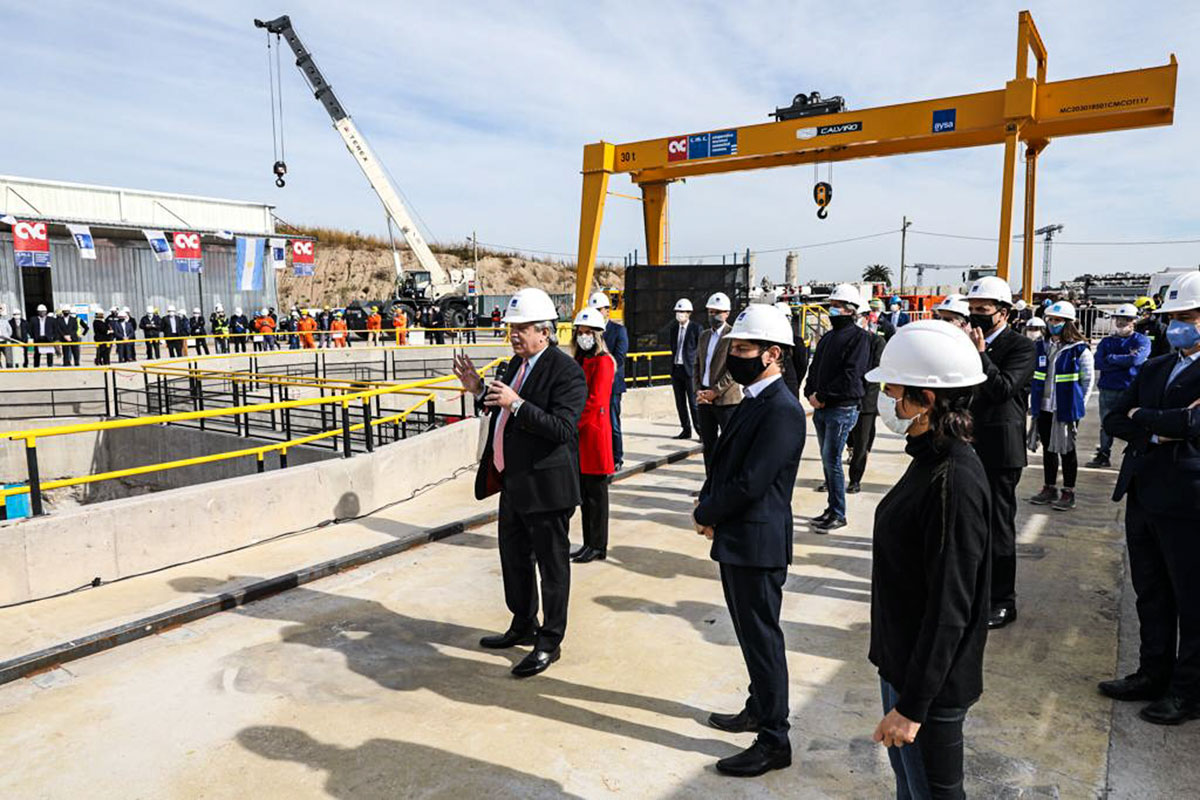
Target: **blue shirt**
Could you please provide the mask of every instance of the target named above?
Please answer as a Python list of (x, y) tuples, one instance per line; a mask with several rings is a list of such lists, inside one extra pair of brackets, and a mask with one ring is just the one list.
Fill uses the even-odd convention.
[(1200, 351), (1189, 356), (1185, 356), (1181, 353), (1176, 364), (1173, 368), (1168, 378), (1166, 386), (1169, 386), (1184, 369), (1196, 362), (1197, 359), (1200, 358)]

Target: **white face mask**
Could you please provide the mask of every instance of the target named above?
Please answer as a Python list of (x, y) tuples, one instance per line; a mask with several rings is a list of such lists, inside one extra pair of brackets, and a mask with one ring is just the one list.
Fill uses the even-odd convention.
[(897, 400), (891, 397), (881, 390), (878, 396), (877, 408), (881, 419), (889, 430), (900, 435), (906, 435), (911, 426), (916, 418), (899, 418), (897, 411)]
[(687, 322), (689, 318), (688, 314), (685, 312), (676, 312), (675, 316), (678, 322), (682, 324)]
[(576, 337), (576, 342), (579, 348), (585, 351), (590, 351), (594, 348), (596, 343), (595, 336), (591, 334), (581, 334)]

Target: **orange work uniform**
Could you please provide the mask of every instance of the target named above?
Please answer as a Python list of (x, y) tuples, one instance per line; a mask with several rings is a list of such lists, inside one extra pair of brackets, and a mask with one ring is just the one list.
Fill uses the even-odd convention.
[(393, 319), (393, 325), (396, 335), (396, 341), (398, 345), (407, 345), (407, 316), (401, 307), (395, 313)]
[(348, 326), (344, 319), (336, 318), (330, 324), (330, 330), (333, 347), (347, 347)]
[(306, 315), (300, 318), (297, 324), (297, 328), (299, 335), (300, 344), (303, 349), (315, 349), (316, 345), (313, 333), (317, 330), (317, 321), (311, 317)]

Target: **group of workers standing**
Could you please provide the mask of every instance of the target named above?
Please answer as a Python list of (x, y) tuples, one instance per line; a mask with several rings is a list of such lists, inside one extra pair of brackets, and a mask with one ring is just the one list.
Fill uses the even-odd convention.
[[(1150, 359), (1149, 339), (1137, 330), (1146, 312), (1126, 305), (1113, 312), (1114, 331), (1092, 351), (1071, 303), (1059, 300), (1024, 318), (1006, 281), (988, 276), (936, 306), (933, 319), (913, 321), (864, 299), (852, 285), (839, 285), (829, 299), (831, 330), (819, 339), (811, 360), (785, 309), (752, 303), (730, 323), (730, 298), (718, 292), (707, 300), (707, 327), (692, 321), (690, 303), (681, 300), (662, 336), (669, 344), (682, 439), (698, 431), (704, 444), (705, 478), (691, 516), (697, 533), (707, 536), (751, 682), (742, 710), (709, 715), (709, 724), (724, 731), (756, 733), (753, 746), (716, 764), (721, 774), (752, 776), (790, 765), (787, 661), (779, 611), (794, 539), (792, 499), (808, 429), (798, 387), (812, 407), (824, 475), (825, 511), (811, 520), (810, 531), (824, 535), (847, 524), (842, 451), (864, 456), (850, 483), (858, 489), (877, 420), (906, 439), (907, 469), (875, 507), (869, 659), (879, 672), (882, 714), (873, 738), (887, 747), (901, 797), (963, 797), (964, 717), (983, 692), (983, 659), (987, 634), (1017, 622), (1016, 493), (1030, 450), (1043, 447), (1044, 486), (1029, 502), (1067, 513), (1074, 508), (1079, 424), (1097, 384), (1101, 392), (1103, 435), (1093, 468), (1106, 467), (1114, 437), (1127, 443), (1113, 499), (1127, 499), (1126, 532), (1142, 637), (1141, 665), (1134, 674), (1098, 685), (1109, 698), (1148, 701), (1140, 716), (1151, 723), (1177, 724), (1200, 716), (1200, 540), (1195, 535), (1200, 495), (1200, 272), (1179, 277), (1157, 312), (1169, 352)], [(496, 380), (486, 384), (466, 355), (455, 356), (455, 373), (490, 416), (487, 443), (476, 479), (477, 498), (499, 493), (499, 544), (510, 627), (480, 642), (487, 648), (534, 647), (512, 671), (521, 678), (536, 675), (559, 659), (566, 628), (572, 554), (581, 562), (603, 558), (607, 542), (607, 483), (618, 464), (614, 404), (627, 340), (596, 299), (575, 318), (573, 355), (554, 342), (556, 311), (545, 292), (526, 288), (512, 298), (505, 315), (515, 356)], [(582, 505), (585, 546), (572, 553), (568, 541), (569, 518)]]

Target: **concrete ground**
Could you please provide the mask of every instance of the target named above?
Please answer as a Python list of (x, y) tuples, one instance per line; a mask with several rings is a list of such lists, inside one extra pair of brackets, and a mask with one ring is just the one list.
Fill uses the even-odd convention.
[[(694, 535), (687, 518), (703, 470), (697, 457), (613, 485), (610, 559), (573, 570), (571, 619), (562, 661), (532, 680), (514, 680), (507, 670), (525, 653), (482, 651), (477, 638), (507, 626), (492, 524), (0, 688), (0, 739), (10, 757), (0, 775), (0, 797), (40, 798), (443, 797), (887, 797), (894, 792), (884, 752), (869, 739), (880, 714), (877, 677), (867, 661), (871, 511), (907, 464), (899, 438), (881, 432), (861, 494), (850, 497), (850, 527), (824, 537), (797, 518), (796, 557), (787, 585), (783, 613), (791, 679), (792, 768), (746, 782), (720, 777), (711, 764), (749, 744), (751, 736), (723, 734), (702, 724), (709, 710), (735, 711), (742, 704), (746, 678), (706, 541)], [(1095, 682), (1126, 670), (1137, 625), (1127, 599), (1119, 507), (1109, 501), (1114, 471), (1082, 471), (1079, 510), (1064, 514), (1020, 504), (1019, 623), (989, 638), (984, 695), (966, 721), (968, 792), (973, 797), (1191, 797), (1200, 783), (1200, 722), (1176, 729), (1155, 729), (1096, 693)], [(214, 559), (188, 566), (159, 584), (187, 598), (215, 592), (273, 565), (240, 555), (236, 562)], [(794, 500), (799, 518), (822, 511), (816, 441), (810, 436)], [(1040, 459), (1035, 459), (1020, 490), (1023, 499), (1041, 487)], [(385, 531), (402, 522), (355, 522)]]

